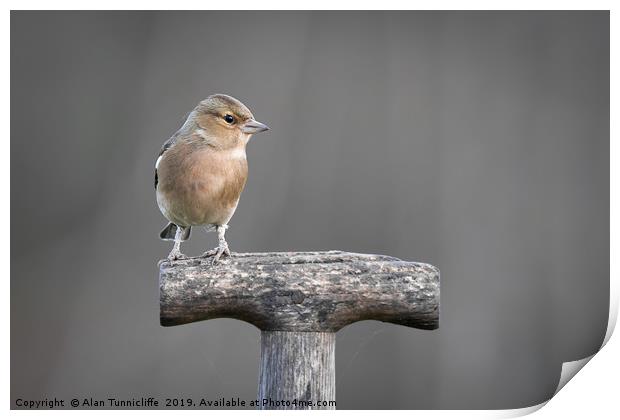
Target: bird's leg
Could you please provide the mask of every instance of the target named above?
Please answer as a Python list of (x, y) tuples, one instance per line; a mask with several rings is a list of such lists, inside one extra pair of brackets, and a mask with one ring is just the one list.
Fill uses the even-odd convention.
[(231, 252), (230, 251), (227, 243), (225, 239), (225, 233), (228, 227), (227, 225), (219, 225), (216, 229), (218, 236), (218, 246), (217, 251), (213, 258), (212, 263), (213, 265), (217, 264), (217, 263), (222, 255), (231, 256)]
[(174, 245), (168, 257), (168, 259), (172, 261), (186, 258), (186, 256), (180, 252), (180, 245), (182, 241), (184, 230), (182, 227), (178, 226), (175, 235)]
[(226, 225), (220, 225), (216, 227), (216, 231), (218, 235), (218, 247), (214, 249), (210, 250), (206, 252), (201, 256), (205, 257), (209, 257), (213, 256), (212, 264), (215, 265), (223, 255), (232, 256), (225, 238), (225, 233), (228, 226)]

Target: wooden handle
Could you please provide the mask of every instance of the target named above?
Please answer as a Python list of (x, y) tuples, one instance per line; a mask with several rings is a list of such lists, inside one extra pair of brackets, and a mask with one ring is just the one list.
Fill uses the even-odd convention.
[(261, 342), (258, 397), (260, 409), (269, 410), (333, 410), (337, 408), (335, 404), (335, 333), (306, 332), (262, 331), (261, 336)]
[(233, 253), (232, 258), (222, 260), (220, 265), (212, 266), (209, 259), (195, 258), (170, 262), (166, 260), (160, 264), (160, 321), (162, 326), (171, 326), (222, 317), (233, 318), (249, 322), (263, 331), (316, 332), (334, 332), (352, 323), (362, 320), (378, 320), (423, 329), (437, 329), (439, 321), (439, 270), (428, 264), (401, 261), (393, 257), (331, 251), (319, 252)]

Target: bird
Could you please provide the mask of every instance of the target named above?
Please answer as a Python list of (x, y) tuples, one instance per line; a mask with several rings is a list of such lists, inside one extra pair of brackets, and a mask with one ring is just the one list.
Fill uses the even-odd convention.
[(250, 110), (239, 100), (224, 94), (213, 94), (200, 102), (189, 114), (183, 125), (164, 143), (156, 160), (154, 185), (158, 207), (163, 215), (169, 222), (160, 233), (160, 239), (175, 242), (167, 258), (172, 261), (187, 258), (180, 250), (181, 242), (188, 240), (193, 227), (203, 227), (208, 232), (216, 230), (219, 246), (204, 253), (201, 257), (213, 257), (212, 264), (216, 265), (222, 256), (232, 257), (225, 236), (229, 221), (235, 212), (248, 177), (246, 146), (252, 135), (268, 130), (268, 126), (256, 120)]

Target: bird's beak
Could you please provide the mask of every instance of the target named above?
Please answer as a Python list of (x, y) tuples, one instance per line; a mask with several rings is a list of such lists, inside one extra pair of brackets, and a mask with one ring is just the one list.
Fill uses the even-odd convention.
[(252, 119), (250, 119), (243, 124), (241, 128), (244, 133), (249, 134), (253, 134), (269, 130), (268, 126), (262, 123)]

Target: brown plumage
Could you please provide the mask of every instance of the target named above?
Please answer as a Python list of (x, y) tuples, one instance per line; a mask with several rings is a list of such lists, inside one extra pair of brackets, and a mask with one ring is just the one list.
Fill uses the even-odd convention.
[(175, 244), (168, 258), (176, 259), (185, 257), (180, 253), (180, 242), (189, 238), (189, 233), (192, 226), (203, 226), (209, 229), (214, 227), (218, 233), (219, 247), (204, 254), (213, 257), (214, 264), (224, 254), (231, 255), (224, 237), (228, 223), (235, 211), (242, 191), (247, 180), (248, 170), (245, 148), (252, 134), (267, 130), (267, 126), (256, 121), (248, 108), (236, 99), (226, 95), (217, 94), (211, 96), (204, 100), (192, 111), (184, 124), (163, 146), (156, 164), (155, 183), (157, 202), (162, 213), (171, 223), (163, 230), (160, 236), (165, 240), (174, 240)]

